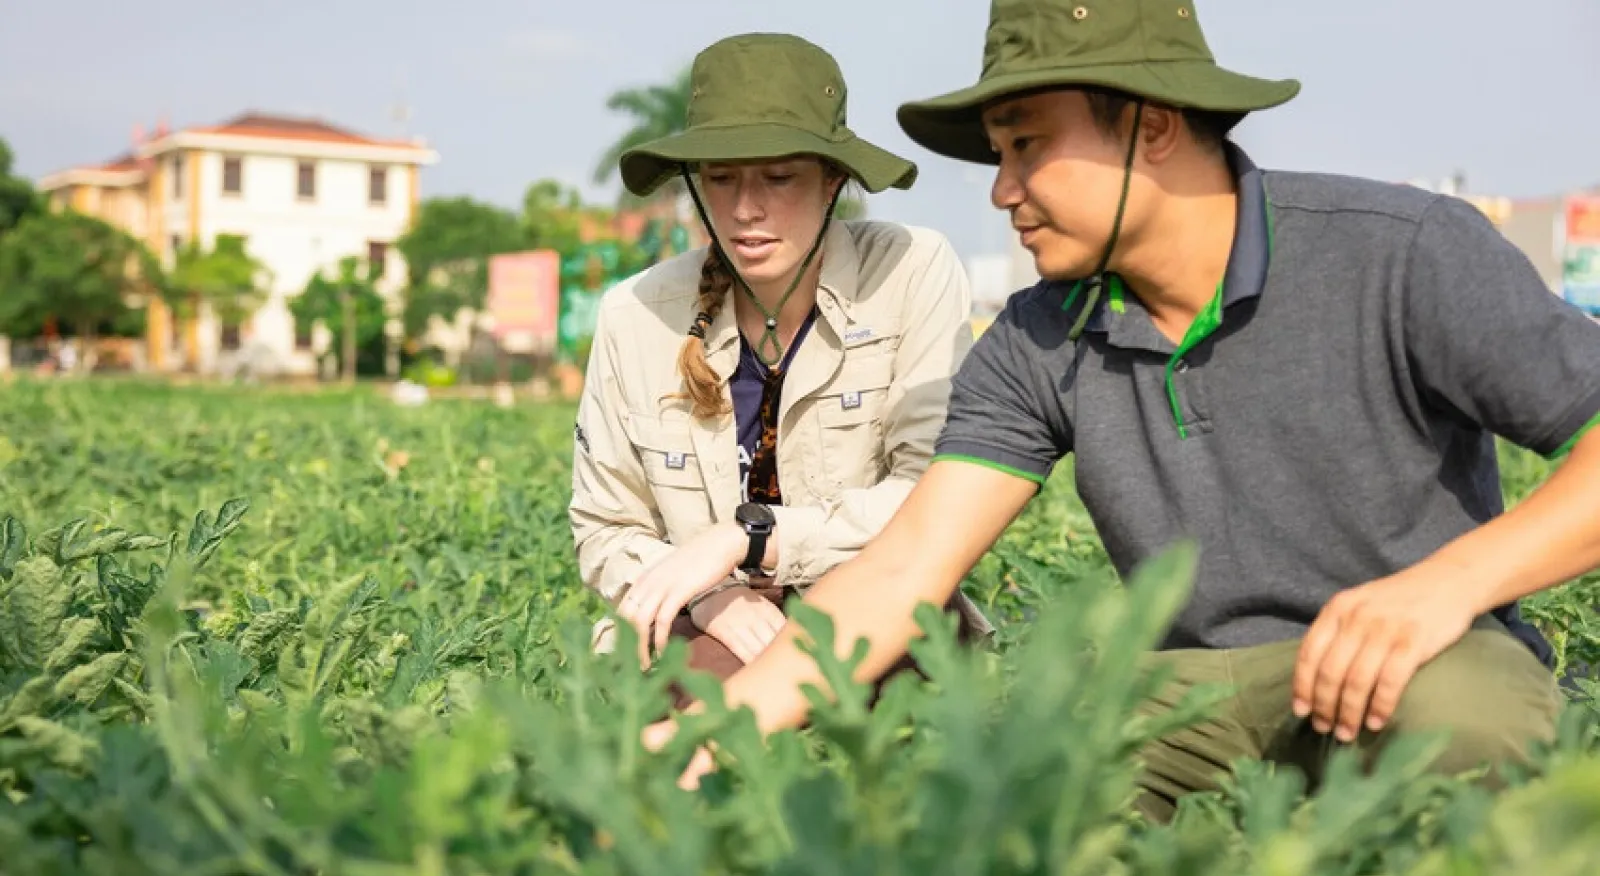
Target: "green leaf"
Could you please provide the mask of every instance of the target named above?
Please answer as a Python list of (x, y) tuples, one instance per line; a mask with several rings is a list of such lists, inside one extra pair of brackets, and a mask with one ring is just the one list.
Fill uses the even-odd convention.
[(112, 683), (118, 690), (140, 713), (148, 715), (152, 708), (153, 702), (148, 694), (143, 689), (120, 677), (112, 678)]
[(254, 661), (260, 661), (268, 656), (271, 648), (285, 632), (293, 628), (299, 617), (298, 610), (287, 608), (278, 608), (254, 615), (245, 629), (238, 638), (238, 649), (245, 658)]
[(22, 523), (9, 515), (0, 520), (0, 580), (9, 581), (12, 577), (16, 564), (21, 557), (26, 545), (26, 531)]
[(36, 717), (28, 716), (16, 719), (15, 726), (29, 743), (32, 752), (43, 757), (55, 766), (71, 770), (86, 768), (98, 753), (98, 744), (95, 740), (56, 722)]
[(86, 706), (97, 700), (128, 662), (128, 654), (124, 652), (103, 654), (90, 663), (74, 668), (58, 681), (53, 692), (58, 701), (71, 700)]
[(18, 563), (12, 584), (0, 605), (0, 641), (13, 660), (22, 666), (36, 670), (41, 668), (50, 655), (61, 643), (63, 636), (63, 623), (71, 607), (72, 591), (61, 570), (48, 556), (34, 556)]
[(41, 675), (32, 678), (8, 699), (0, 702), (0, 731), (4, 730), (21, 718), (34, 715), (44, 709), (51, 701), (55, 678)]
[(241, 683), (257, 668), (255, 662), (244, 655), (229, 642), (210, 642), (205, 645), (197, 669), (207, 691), (226, 701), (232, 700)]
[(65, 622), (60, 643), (50, 654), (44, 666), (45, 673), (59, 674), (75, 663), (95, 642), (101, 630), (101, 625), (96, 619), (84, 617), (72, 617)]
[(222, 541), (238, 528), (244, 515), (250, 507), (249, 501), (241, 497), (227, 500), (219, 510), (214, 520), (204, 511), (198, 512), (187, 543), (187, 552), (196, 568), (202, 567), (209, 561)]
[(88, 523), (85, 519), (76, 519), (57, 529), (48, 531), (41, 537), (39, 547), (41, 553), (45, 553), (54, 558), (57, 564), (65, 565), (66, 561), (63, 557), (63, 552), (66, 547), (77, 540), (81, 531), (87, 527)]

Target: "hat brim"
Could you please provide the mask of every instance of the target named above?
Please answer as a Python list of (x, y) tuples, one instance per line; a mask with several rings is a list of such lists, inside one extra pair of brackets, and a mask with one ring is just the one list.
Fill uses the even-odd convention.
[(840, 141), (830, 140), (800, 129), (778, 124), (754, 124), (700, 128), (661, 138), (626, 151), (619, 161), (623, 184), (636, 196), (646, 197), (679, 172), (683, 164), (780, 159), (800, 155), (813, 155), (828, 159), (843, 168), (869, 192), (877, 193), (891, 187), (909, 190), (918, 175), (916, 165), (854, 135)]
[(970, 87), (924, 101), (906, 103), (897, 110), (897, 118), (903, 130), (915, 143), (945, 157), (991, 165), (999, 161), (982, 126), (981, 113), (991, 103), (1031, 90), (1050, 87), (1095, 86), (1117, 89), (1174, 107), (1224, 112), (1248, 113), (1278, 106), (1297, 96), (1301, 86), (1297, 80), (1270, 80), (1241, 75), (1202, 61), (1167, 61), (1038, 69), (995, 76)]

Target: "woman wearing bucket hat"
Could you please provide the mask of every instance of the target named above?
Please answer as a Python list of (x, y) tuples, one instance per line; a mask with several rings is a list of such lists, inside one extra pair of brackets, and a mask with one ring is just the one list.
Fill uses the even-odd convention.
[[(883, 534), (808, 591), (806, 601), (832, 616), (841, 649), (868, 640), (861, 676), (874, 677), (907, 650), (917, 603), (944, 599), (1026, 505), (1061, 458), (1074, 456), (1074, 481), (1117, 570), (1124, 575), (1185, 539), (1199, 547), (1188, 600), (1170, 620), (1144, 665), (1171, 673), (1140, 709), (1146, 717), (1168, 713), (1193, 687), (1224, 681), (1235, 693), (1207, 719), (1142, 748), (1139, 809), (1164, 821), (1188, 792), (1215, 789), (1230, 764), (1247, 757), (1295, 766), (1315, 788), (1333, 751), (1350, 748), (1368, 765), (1400, 735), (1447, 731), (1450, 743), (1429, 767), (1449, 774), (1482, 769), (1491, 786), (1539, 740), (1551, 740), (1560, 706), (1548, 642), (1518, 614), (1517, 600), (1600, 568), (1600, 327), (1550, 292), (1528, 260), (1467, 202), (1408, 187), (1335, 175), (1261, 170), (1225, 134), (1243, 115), (1287, 102), (1300, 86), (1228, 72), (1212, 59), (1191, 3), (1172, 0), (995, 0), (978, 84), (900, 109), (901, 127), (922, 146), (947, 157), (995, 166), (994, 204), (1009, 212), (1044, 281), (1015, 295), (959, 368), (933, 464)], [(787, 627), (759, 658), (724, 684), (729, 707), (749, 706), (765, 730), (799, 724), (809, 707), (801, 685), (826, 685)], [(1562, 462), (1545, 484), (1509, 512), (1501, 505), (1496, 437)], [(667, 721), (646, 732), (653, 747), (673, 732)], [(710, 764), (703, 755), (685, 776), (686, 784)]]
[[(950, 376), (972, 342), (968, 281), (947, 240), (931, 231), (875, 221), (843, 222), (832, 215), (847, 180), (873, 193), (913, 184), (915, 166), (857, 137), (846, 124), (846, 85), (829, 54), (796, 36), (751, 33), (722, 40), (699, 53), (692, 67), (688, 129), (633, 149), (621, 156), (621, 176), (629, 190), (643, 197), (675, 177), (684, 182), (711, 239), (707, 247), (652, 267), (609, 290), (602, 304), (577, 423), (571, 518), (582, 576), (639, 632), (644, 659), (674, 636), (689, 639), (690, 665), (725, 677), (757, 655), (783, 625), (782, 600), (849, 557), (885, 524), (926, 466), (944, 413)], [(967, 599), (952, 600), (969, 635), (988, 632), (987, 623)], [(615, 625), (600, 624), (598, 646), (610, 647)]]

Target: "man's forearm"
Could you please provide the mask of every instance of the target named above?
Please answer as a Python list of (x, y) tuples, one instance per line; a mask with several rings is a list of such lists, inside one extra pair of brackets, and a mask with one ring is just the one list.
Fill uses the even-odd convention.
[[(960, 462), (935, 463), (885, 528), (858, 555), (833, 569), (806, 592), (806, 604), (832, 617), (837, 653), (848, 656), (857, 640), (866, 640), (870, 648), (855, 677), (863, 681), (880, 678), (906, 651), (909, 642), (921, 632), (913, 615), (919, 603), (945, 604), (961, 581), (1037, 491), (1034, 483), (989, 468)], [(750, 706), (763, 733), (802, 724), (810, 706), (800, 687), (808, 683), (827, 689), (812, 659), (794, 647), (801, 630), (792, 620), (759, 658), (726, 680), (723, 690), (731, 707)]]
[(1465, 585), (1464, 593), (1479, 614), (1600, 568), (1600, 429), (1585, 436), (1553, 474), (1522, 502), (1497, 518), (1448, 544), (1422, 563), (1451, 574)]
[[(869, 643), (869, 652), (854, 675), (859, 680), (877, 679), (902, 655), (918, 630), (912, 616), (918, 597), (909, 568), (886, 568), (864, 554), (834, 569), (807, 592), (805, 603), (833, 618), (837, 650), (847, 654), (859, 638)], [(831, 695), (813, 659), (796, 646), (804, 631), (791, 620), (756, 660), (726, 680), (724, 690), (729, 708), (750, 707), (763, 734), (802, 725), (811, 706), (801, 687), (811, 683)], [(862, 600), (861, 593), (871, 591), (873, 599)]]

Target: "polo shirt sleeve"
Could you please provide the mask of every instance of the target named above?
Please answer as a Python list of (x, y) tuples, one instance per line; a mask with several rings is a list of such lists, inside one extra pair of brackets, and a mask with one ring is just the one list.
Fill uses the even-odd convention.
[(1441, 404), (1511, 442), (1545, 456), (1554, 458), (1571, 449), (1585, 432), (1600, 423), (1600, 325), (1551, 291), (1528, 259), (1473, 206), (1455, 197), (1438, 197), (1422, 218), (1412, 245), (1403, 296), (1404, 337), (1413, 378), (1428, 401)]
[(1061, 408), (1041, 393), (1053, 391), (1034, 365), (1041, 357), (1030, 354), (1030, 337), (1019, 321), (1017, 295), (979, 338), (954, 376), (946, 420), (935, 449), (935, 460), (956, 460), (980, 464), (1043, 485), (1057, 460), (1071, 450), (1062, 424), (1054, 423), (1047, 412)]

